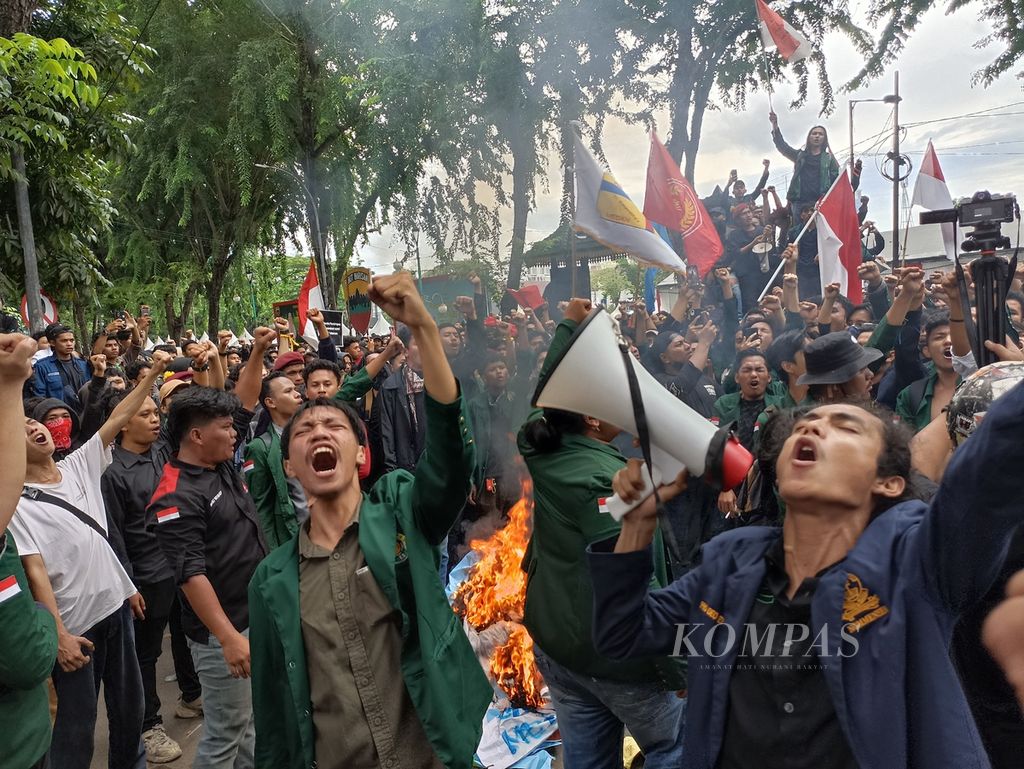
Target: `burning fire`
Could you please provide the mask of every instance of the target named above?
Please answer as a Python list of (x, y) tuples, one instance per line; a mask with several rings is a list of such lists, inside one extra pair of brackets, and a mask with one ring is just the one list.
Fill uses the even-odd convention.
[(490, 660), (490, 673), (515, 707), (540, 708), (544, 703), (541, 694), (543, 682), (536, 665), (531, 637), (521, 624), (525, 602), (526, 580), (521, 565), (530, 536), (533, 510), (532, 486), (528, 481), (523, 484), (523, 497), (510, 509), (508, 523), (486, 540), (473, 540), (470, 547), (481, 557), (455, 595), (454, 602), (456, 609), (476, 631), (480, 632), (498, 622), (512, 623), (508, 640), (493, 651)]

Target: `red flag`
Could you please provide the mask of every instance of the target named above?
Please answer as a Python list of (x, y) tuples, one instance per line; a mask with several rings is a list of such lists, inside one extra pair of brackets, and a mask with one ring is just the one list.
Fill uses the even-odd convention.
[(522, 307), (534, 310), (546, 303), (537, 284), (527, 284), (519, 289), (508, 288), (507, 291), (517, 302)]
[(723, 253), (724, 249), (715, 226), (693, 188), (658, 137), (652, 132), (643, 215), (649, 220), (681, 234), (684, 242), (688, 264), (696, 268), (703, 279)]
[(856, 269), (862, 262), (860, 231), (854, 192), (848, 177), (848, 171), (844, 170), (819, 205), (816, 222), (822, 293), (828, 284), (835, 282), (840, 284), (840, 293), (856, 304), (862, 303), (863, 298), (861, 282)]
[(763, 45), (767, 48), (774, 47), (787, 63), (795, 62), (808, 57), (813, 50), (810, 41), (777, 13), (769, 8), (763, 0), (755, 0), (760, 23), (760, 28)]

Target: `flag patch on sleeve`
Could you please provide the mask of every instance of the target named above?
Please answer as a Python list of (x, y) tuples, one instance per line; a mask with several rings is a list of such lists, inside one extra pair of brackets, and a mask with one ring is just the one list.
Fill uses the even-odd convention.
[(174, 506), (160, 511), (156, 515), (157, 524), (179, 519), (180, 515), (178, 507)]
[(20, 586), (15, 575), (10, 575), (0, 581), (0, 604), (20, 594), (21, 590)]
[(605, 514), (609, 513), (608, 500), (607, 498), (599, 498), (598, 501), (599, 512)]
[(242, 470), (243, 474), (247, 474), (253, 471), (255, 465), (254, 460), (246, 460), (242, 466)]

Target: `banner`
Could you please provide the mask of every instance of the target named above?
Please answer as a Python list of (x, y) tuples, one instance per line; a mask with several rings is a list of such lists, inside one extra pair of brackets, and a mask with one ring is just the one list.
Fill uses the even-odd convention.
[(349, 315), (349, 325), (361, 334), (367, 334), (370, 322), (372, 305), (368, 295), (371, 276), (370, 271), (364, 267), (353, 267), (346, 271), (342, 278), (342, 286)]

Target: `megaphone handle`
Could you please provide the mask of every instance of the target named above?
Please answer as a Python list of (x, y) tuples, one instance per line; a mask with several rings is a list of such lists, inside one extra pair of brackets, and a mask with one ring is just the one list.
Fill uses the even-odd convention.
[[(654, 493), (655, 486), (646, 470), (642, 474), (643, 486), (642, 495), (640, 500), (632, 503), (626, 502), (617, 495), (608, 498), (606, 502), (609, 514), (617, 521), (621, 521), (624, 516), (637, 507), (644, 501)], [(655, 484), (661, 485), (662, 481), (661, 474), (655, 466), (653, 472)]]

